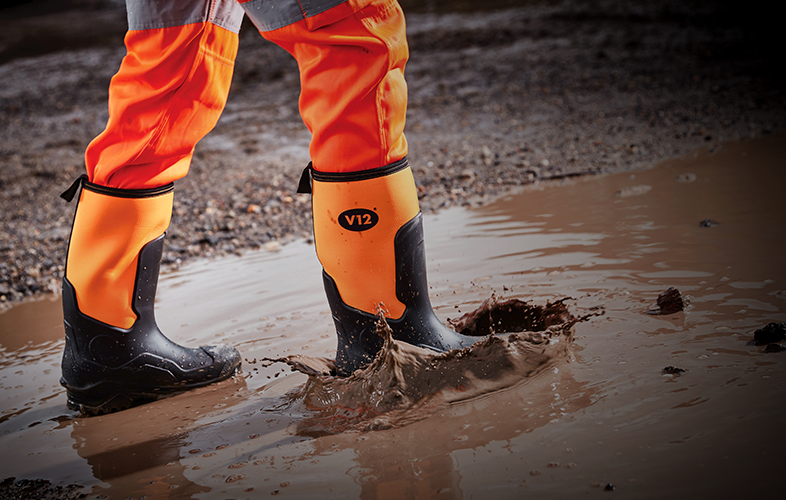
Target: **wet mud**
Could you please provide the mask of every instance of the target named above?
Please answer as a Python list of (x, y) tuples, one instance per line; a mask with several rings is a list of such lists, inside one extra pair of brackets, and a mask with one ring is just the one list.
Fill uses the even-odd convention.
[(559, 326), (572, 325), (576, 320), (569, 312), (565, 303), (570, 298), (565, 298), (552, 302), (547, 302), (545, 306), (531, 305), (518, 299), (511, 299), (499, 301), (495, 295), (483, 302), (480, 307), (473, 311), (465, 314), (456, 320), (447, 320), (455, 331), (464, 335), (472, 336), (487, 335), (497, 333), (509, 333), (539, 331), (546, 330), (553, 326)]
[(25, 499), (48, 500), (73, 500), (84, 498), (85, 494), (80, 491), (82, 488), (78, 485), (69, 485), (65, 486), (53, 485), (48, 481), (44, 480), (31, 480), (23, 479), (18, 481), (12, 477), (3, 480), (0, 484), (0, 498), (7, 499)]
[[(313, 244), (302, 240), (278, 249), (194, 263), (162, 275), (156, 306), (158, 323), (171, 339), (188, 346), (230, 342), (244, 355), (243, 371), (227, 381), (114, 414), (85, 418), (67, 409), (59, 377), (64, 334), (58, 296), (18, 304), (0, 315), (0, 480), (8, 492), (33, 487), (42, 495), (56, 489), (89, 499), (163, 498), (192, 499), (254, 498), (271, 495), (295, 498), (569, 498), (620, 494), (628, 498), (778, 498), (782, 455), (786, 440), (777, 430), (782, 418), (786, 358), (778, 341), (757, 345), (757, 330), (776, 331), (786, 320), (786, 232), (778, 195), (786, 177), (782, 136), (728, 144), (644, 171), (575, 179), (523, 189), (484, 207), (448, 209), (424, 218), (431, 301), (439, 318), (456, 328), (494, 334), (470, 350), (437, 355), (391, 341), (374, 364), (353, 378), (339, 379), (329, 376), (336, 340)], [(689, 305), (671, 314), (645, 314), (670, 287)], [(646, 193), (625, 197), (614, 195), (628, 186), (652, 186)], [(505, 320), (514, 318), (524, 332), (505, 335), (499, 332), (516, 329)], [(698, 226), (707, 217), (722, 223), (710, 229)]]

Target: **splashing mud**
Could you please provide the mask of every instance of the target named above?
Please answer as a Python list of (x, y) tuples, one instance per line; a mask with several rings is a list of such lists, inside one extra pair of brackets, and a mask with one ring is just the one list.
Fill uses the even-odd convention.
[(505, 333), (535, 331), (543, 331), (552, 326), (563, 325), (574, 320), (563, 303), (570, 298), (564, 298), (554, 302), (549, 302), (544, 306), (530, 305), (518, 299), (510, 299), (502, 302), (498, 301), (496, 295), (492, 295), (492, 297), (486, 300), (475, 310), (465, 314), (457, 320), (447, 320), (455, 331), (464, 335), (475, 336), (497, 333)]
[(274, 359), (266, 359), (267, 363), (283, 362), (309, 377), (307, 383), (287, 394), (291, 410), (302, 411), (305, 418), (297, 424), (297, 434), (307, 436), (320, 436), (352, 431), (365, 431), (397, 428), (428, 417), (445, 405), (478, 397), (516, 385), (569, 358), (574, 324), (586, 318), (577, 319), (569, 312), (564, 299), (543, 306), (531, 305), (517, 299), (500, 302), (493, 296), (474, 311), (466, 314), (451, 324), (464, 335), (480, 336), (490, 333), (486, 338), (465, 349), (437, 353), (393, 339), (391, 330), (381, 315), (375, 332), (384, 339), (384, 346), (370, 365), (346, 378), (332, 377), (334, 360), (296, 355)]

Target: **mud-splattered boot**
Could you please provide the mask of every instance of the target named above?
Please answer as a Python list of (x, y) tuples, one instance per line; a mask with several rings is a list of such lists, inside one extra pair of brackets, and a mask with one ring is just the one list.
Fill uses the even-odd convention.
[(174, 185), (170, 184), (160, 188), (141, 190), (115, 189), (92, 184), (83, 175), (62, 197), (70, 201), (82, 185), (69, 244), (63, 288), (63, 304), (66, 343), (63, 356), (61, 384), (67, 389), (67, 407), (89, 415), (116, 411), (155, 400), (162, 396), (206, 385), (230, 377), (242, 362), (235, 348), (226, 345), (191, 348), (182, 347), (166, 338), (157, 327), (154, 314), (154, 302), (163, 248), (164, 234), (171, 217)]
[(347, 173), (325, 173), (308, 166), (301, 180), (298, 192), (312, 192), (314, 229), (317, 255), (322, 265), (325, 289), (337, 331), (338, 341), (336, 364), (337, 376), (347, 376), (370, 362), (382, 347), (382, 339), (374, 332), (378, 310), (383, 312), (396, 340), (441, 352), (469, 346), (483, 338), (461, 335), (444, 326), (435, 315), (428, 296), (422, 218), (419, 208), (416, 188), (410, 167), (405, 158), (388, 166), (366, 171)]

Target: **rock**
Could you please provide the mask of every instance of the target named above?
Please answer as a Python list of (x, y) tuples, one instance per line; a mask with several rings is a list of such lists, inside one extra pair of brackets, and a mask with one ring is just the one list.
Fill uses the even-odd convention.
[(671, 286), (669, 289), (658, 296), (657, 303), (660, 309), (646, 311), (647, 314), (658, 315), (666, 315), (676, 313), (684, 310), (685, 304), (679, 290)]
[(786, 323), (777, 323), (773, 322), (768, 324), (764, 327), (755, 331), (754, 334), (754, 338), (756, 345), (761, 345), (779, 342), (786, 340)]
[(764, 350), (765, 354), (766, 353), (780, 352), (786, 350), (786, 346), (780, 345), (782, 344), (772, 343), (773, 344), (768, 344)]
[(667, 366), (662, 370), (662, 374), (679, 375), (687, 370), (671, 366)]
[(700, 227), (713, 227), (719, 225), (719, 223), (708, 218), (700, 222)]
[(275, 252), (280, 250), (281, 244), (277, 241), (269, 241), (263, 245), (264, 249), (271, 252)]
[(670, 287), (667, 291), (658, 296), (657, 303), (661, 310), (661, 314), (671, 314), (684, 310), (684, 302), (678, 288)]
[(460, 175), (460, 179), (464, 180), (473, 181), (475, 178), (475, 172), (471, 169), (466, 169), (462, 171)]
[(208, 246), (215, 247), (220, 242), (219, 238), (213, 235), (206, 235), (206, 236), (198, 241), (198, 243), (203, 244), (210, 245)]

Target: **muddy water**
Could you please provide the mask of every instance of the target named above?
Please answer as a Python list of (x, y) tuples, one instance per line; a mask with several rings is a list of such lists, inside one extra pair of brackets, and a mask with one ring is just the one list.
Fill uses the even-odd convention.
[[(219, 341), (237, 345), (246, 359), (242, 374), (223, 383), (113, 415), (82, 419), (67, 409), (58, 383), (62, 328), (58, 300), (25, 303), (0, 315), (0, 477), (47, 479), (54, 485), (80, 484), (89, 498), (246, 498), (274, 494), (296, 498), (544, 498), (623, 495), (629, 498), (776, 496), (786, 441), (780, 428), (786, 406), (786, 353), (766, 353), (763, 346), (749, 345), (754, 330), (774, 321), (786, 321), (786, 230), (783, 190), (786, 180), (786, 147), (781, 136), (737, 144), (645, 171), (579, 180), (528, 189), (483, 208), (448, 210), (425, 220), (432, 301), (440, 318), (455, 320), (492, 295), (542, 304), (565, 297), (573, 315), (601, 314), (571, 327), (572, 347), (551, 357), (546, 367), (490, 390), (438, 401), (402, 426), (351, 426), (337, 433), (336, 421), (358, 412), (352, 407), (342, 414), (330, 405), (329, 380), (312, 378), (263, 359), (291, 356), (331, 357), (336, 345), (312, 245), (297, 243), (282, 249), (192, 265), (162, 278), (158, 302), (158, 323), (174, 340), (192, 345)], [(690, 301), (687, 310), (669, 315), (648, 315), (660, 293), (674, 286)], [(664, 375), (669, 365), (686, 371)], [(719, 224), (702, 228), (705, 218)]]

